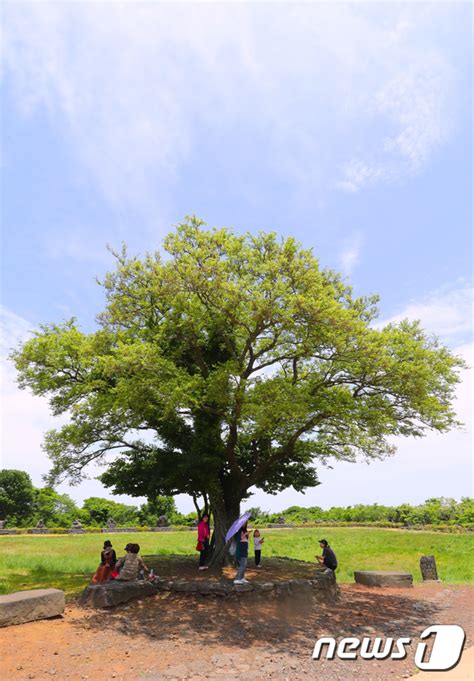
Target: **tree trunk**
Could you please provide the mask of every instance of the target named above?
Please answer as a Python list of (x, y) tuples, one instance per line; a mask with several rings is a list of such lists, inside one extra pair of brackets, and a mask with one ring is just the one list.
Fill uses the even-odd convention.
[(212, 511), (214, 526), (213, 541), (214, 547), (209, 565), (216, 566), (220, 566), (228, 564), (229, 560), (228, 548), (225, 540), (225, 536), (230, 526), (240, 516), (240, 501), (239, 497), (227, 497), (220, 494), (217, 498), (213, 496), (210, 497), (210, 504)]

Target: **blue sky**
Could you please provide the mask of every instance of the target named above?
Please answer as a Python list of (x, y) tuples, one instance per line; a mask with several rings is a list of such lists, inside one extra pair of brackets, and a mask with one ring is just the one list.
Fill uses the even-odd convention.
[[(470, 358), (472, 294), (471, 190), (472, 178), (472, 8), (470, 3), (174, 3), (5, 3), (3, 16), (4, 40), (2, 82), (2, 289), (4, 347), (12, 346), (41, 321), (57, 321), (75, 314), (85, 331), (91, 330), (104, 298), (94, 279), (113, 265), (105, 246), (127, 242), (134, 253), (157, 249), (171, 226), (192, 212), (216, 226), (226, 225), (238, 231), (274, 230), (313, 247), (322, 264), (343, 271), (359, 294), (380, 293), (381, 320), (417, 316), (448, 345)], [(463, 432), (401, 442), (395, 458), (369, 466), (344, 464), (320, 473), (324, 484), (302, 497), (291, 490), (275, 498), (258, 493), (251, 502), (276, 510), (290, 503), (314, 504), (419, 501), (434, 495), (459, 496), (472, 494), (469, 371), (457, 397), (459, 413), (467, 425)], [(37, 484), (49, 464), (40, 449), (41, 433), (53, 423), (44, 402), (16, 389), (11, 367), (4, 365), (2, 465), (29, 470)], [(69, 491), (78, 500), (101, 489), (95, 480)]]

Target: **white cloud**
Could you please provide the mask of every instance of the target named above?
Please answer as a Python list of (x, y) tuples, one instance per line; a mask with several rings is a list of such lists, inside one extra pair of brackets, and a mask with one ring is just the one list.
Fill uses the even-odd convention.
[[(13, 468), (28, 471), (35, 485), (43, 486), (42, 476), (50, 469), (49, 461), (41, 446), (44, 434), (47, 430), (60, 426), (66, 421), (66, 417), (55, 417), (51, 415), (47, 398), (32, 395), (28, 390), (19, 390), (16, 380), (16, 372), (12, 364), (7, 358), (11, 351), (31, 336), (35, 327), (26, 320), (0, 305), (0, 337), (2, 341), (0, 349), (0, 468)], [(110, 492), (103, 487), (96, 479), (86, 481), (79, 486), (70, 489), (66, 483), (59, 486), (58, 491), (69, 493), (75, 499), (80, 501), (89, 496), (110, 496)], [(144, 499), (135, 499), (125, 496), (116, 496), (115, 500), (134, 504), (141, 503)], [(91, 468), (90, 475), (98, 475), (101, 470)]]
[(339, 257), (340, 271), (346, 276), (350, 276), (356, 266), (360, 261), (360, 257), (362, 242), (362, 238), (360, 234), (358, 234), (347, 240), (344, 248)]
[(404, 319), (415, 320), (420, 320), (424, 329), (440, 336), (443, 340), (451, 345), (457, 342), (462, 342), (469, 337), (472, 332), (473, 319), (474, 289), (466, 283), (458, 282), (453, 285), (442, 287), (430, 293), (422, 299), (411, 301), (397, 314), (381, 322), (377, 326), (382, 326), (388, 323), (397, 323)]
[(438, 38), (438, 29), (459, 10), (437, 6), (386, 6), (382, 12), (372, 4), (310, 3), (306, 4), (198, 3), (115, 3), (112, 12), (110, 3), (41, 3), (7, 3), (4, 9), (5, 52), (4, 66), (22, 112), (31, 116), (44, 109), (81, 162), (84, 172), (112, 204), (130, 202), (153, 214), (166, 203), (169, 188), (197, 148), (205, 153), (211, 143), (240, 136), (245, 144), (247, 129), (271, 142), (268, 153), (258, 160), (279, 175), (313, 191), (336, 187), (350, 192), (419, 171), (444, 139), (451, 123), (453, 76), (449, 50)]

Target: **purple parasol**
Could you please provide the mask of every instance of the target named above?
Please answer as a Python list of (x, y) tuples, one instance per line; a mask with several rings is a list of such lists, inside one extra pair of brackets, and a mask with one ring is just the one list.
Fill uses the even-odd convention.
[(233, 523), (227, 533), (225, 538), (226, 542), (230, 540), (238, 531), (249, 519), (252, 513), (246, 512)]

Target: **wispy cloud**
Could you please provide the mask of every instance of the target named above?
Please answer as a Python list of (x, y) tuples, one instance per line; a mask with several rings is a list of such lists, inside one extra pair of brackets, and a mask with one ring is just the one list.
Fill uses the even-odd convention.
[(339, 257), (339, 264), (341, 272), (346, 276), (350, 276), (358, 263), (359, 265), (362, 243), (363, 240), (361, 234), (356, 234), (346, 241), (343, 249)]
[(440, 336), (443, 340), (451, 345), (466, 343), (471, 339), (473, 327), (474, 289), (468, 283), (459, 282), (439, 288), (420, 299), (410, 301), (400, 312), (378, 324), (379, 327), (388, 323), (397, 323), (404, 319), (415, 320), (420, 320), (425, 329)]
[(433, 6), (392, 6), (382, 13), (370, 4), (327, 3), (255, 5), (248, 3), (116, 3), (111, 13), (109, 3), (7, 3), (5, 10), (5, 75), (11, 80), (19, 107), (26, 116), (45, 110), (81, 162), (85, 172), (110, 202), (132, 202), (151, 212), (162, 202), (186, 163), (202, 146), (203, 129), (208, 142), (231, 138), (248, 130), (269, 140), (271, 151), (266, 162), (273, 172), (312, 189), (333, 187), (352, 192), (420, 170), (444, 139), (450, 124), (453, 77), (449, 55), (437, 41), (437, 29), (458, 9)]
[[(0, 447), (0, 468), (15, 468), (27, 471), (37, 486), (43, 485), (42, 477), (50, 468), (49, 461), (41, 446), (45, 432), (50, 429), (59, 427), (68, 420), (66, 416), (55, 417), (51, 414), (47, 398), (33, 395), (27, 390), (19, 390), (16, 380), (16, 372), (12, 364), (7, 358), (11, 351), (30, 337), (35, 328), (29, 321), (16, 314), (4, 306), (0, 306)], [(110, 493), (96, 480), (87, 480), (74, 490), (73, 497), (79, 500), (91, 495), (106, 496)], [(142, 501), (125, 496), (117, 496), (117, 500), (136, 504)], [(102, 471), (92, 467), (90, 471), (90, 475), (97, 475)], [(66, 483), (60, 486), (59, 491), (70, 492)]]

